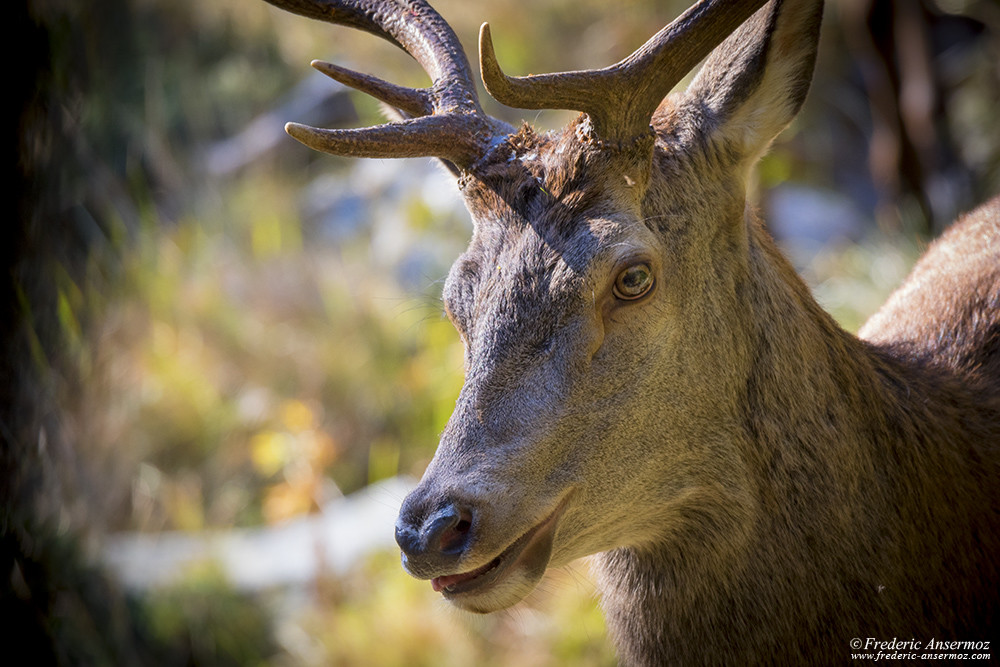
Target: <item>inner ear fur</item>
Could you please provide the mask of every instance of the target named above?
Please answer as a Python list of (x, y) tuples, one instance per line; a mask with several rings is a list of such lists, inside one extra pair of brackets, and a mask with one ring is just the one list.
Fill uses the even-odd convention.
[(770, 0), (712, 53), (685, 92), (668, 98), (654, 119), (654, 126), (660, 125), (676, 134), (676, 128), (670, 127), (677, 118), (693, 119), (692, 134), (726, 155), (745, 164), (751, 164), (764, 153), (772, 141), (791, 121), (802, 106), (810, 85), (815, 63), (823, 6), (822, 0)]

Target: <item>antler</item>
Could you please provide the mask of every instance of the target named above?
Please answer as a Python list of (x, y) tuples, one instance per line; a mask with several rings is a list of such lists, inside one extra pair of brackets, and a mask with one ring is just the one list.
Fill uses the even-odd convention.
[(296, 14), (365, 31), (386, 39), (409, 53), (431, 77), (433, 83), (429, 89), (407, 88), (321, 61), (313, 61), (312, 66), (337, 81), (370, 95), (402, 112), (404, 120), (369, 128), (340, 130), (316, 128), (289, 122), (285, 130), (293, 137), (311, 148), (336, 155), (379, 158), (432, 156), (447, 160), (461, 168), (468, 167), (485, 154), (494, 138), (511, 132), (512, 128), (484, 113), (479, 102), (469, 63), (458, 39), (444, 19), (423, 0), (266, 0), (271, 4)]
[(569, 109), (588, 113), (598, 136), (605, 140), (626, 141), (646, 132), (652, 115), (665, 96), (695, 65), (760, 7), (767, 0), (701, 0), (625, 59), (604, 69), (518, 77), (504, 75), (497, 61), (488, 24), (483, 24), (480, 33), (480, 62), (483, 80), (489, 93), (500, 102), (512, 107), (530, 109)]

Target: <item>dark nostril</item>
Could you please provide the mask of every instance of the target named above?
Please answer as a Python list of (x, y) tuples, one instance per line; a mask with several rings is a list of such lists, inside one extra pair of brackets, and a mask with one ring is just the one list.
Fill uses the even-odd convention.
[(471, 515), (468, 519), (460, 515), (459, 521), (443, 532), (440, 539), (440, 547), (442, 552), (452, 553), (464, 550), (468, 533), (471, 528)]
[(436, 558), (454, 559), (460, 556), (468, 546), (474, 525), (474, 515), (472, 510), (455, 504), (448, 504), (429, 514), (405, 508), (401, 511), (395, 526), (395, 539), (404, 555), (404, 559), (414, 567), (431, 562)]
[(428, 550), (451, 554), (461, 552), (465, 548), (467, 537), (472, 525), (472, 515), (469, 510), (452, 505), (439, 511), (428, 519), (425, 532), (426, 546)]

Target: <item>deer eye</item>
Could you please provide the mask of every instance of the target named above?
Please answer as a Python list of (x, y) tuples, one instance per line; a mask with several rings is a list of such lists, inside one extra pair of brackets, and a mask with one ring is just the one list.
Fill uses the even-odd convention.
[(653, 272), (647, 263), (640, 263), (631, 266), (622, 271), (617, 277), (614, 286), (613, 291), (616, 297), (623, 300), (636, 300), (647, 294), (654, 284)]

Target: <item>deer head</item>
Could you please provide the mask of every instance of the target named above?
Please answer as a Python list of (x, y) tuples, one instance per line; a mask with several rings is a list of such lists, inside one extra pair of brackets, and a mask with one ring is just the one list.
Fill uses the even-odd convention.
[[(398, 109), (400, 119), (379, 127), (332, 131), (288, 124), (289, 134), (321, 152), (364, 157), (437, 156), (454, 172), (475, 226), (469, 247), (451, 269), (443, 291), (445, 309), (465, 343), (465, 383), (435, 455), (421, 482), (403, 504), (395, 531), (406, 569), (462, 608), (484, 613), (513, 605), (531, 590), (547, 567), (601, 551), (672, 539), (696, 528), (718, 542), (737, 539), (750, 483), (740, 471), (735, 416), (748, 362), (749, 321), (745, 313), (756, 226), (747, 212), (746, 181), (755, 161), (801, 106), (812, 74), (821, 2), (742, 0), (700, 2), (623, 61), (603, 70), (513, 78), (500, 72), (486, 24), (480, 32), (481, 68), (488, 92), (513, 107), (570, 109), (584, 112), (563, 131), (540, 135), (526, 125), (518, 130), (483, 114), (461, 45), (447, 24), (421, 0), (268, 0), (290, 11), (372, 32), (406, 49), (434, 80), (430, 89), (412, 90), (325, 63), (313, 63), (319, 70)], [(711, 56), (687, 90), (666, 96), (686, 72), (737, 29)]]

